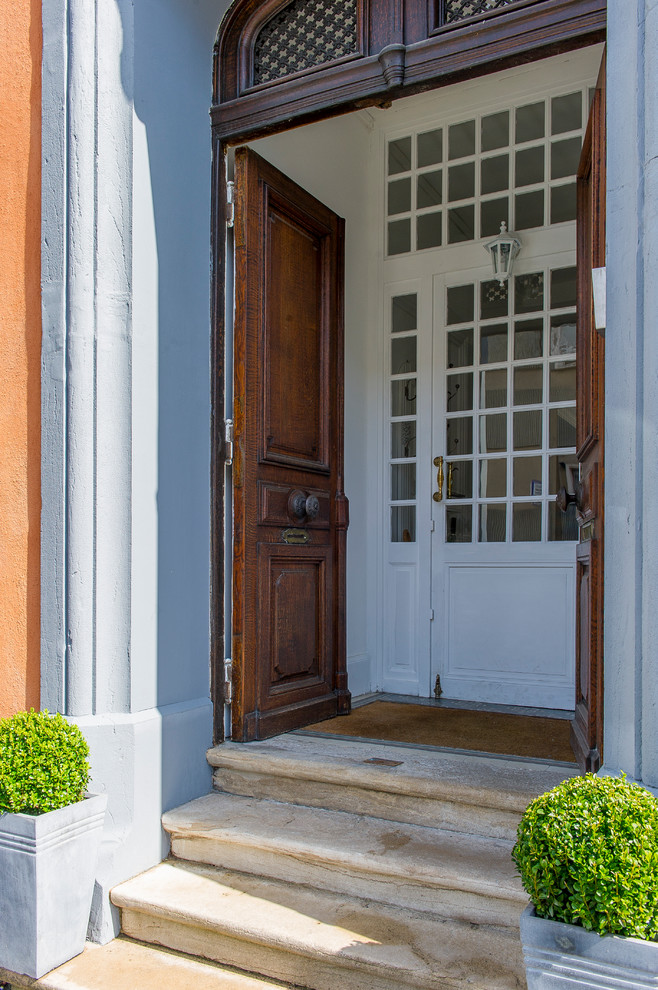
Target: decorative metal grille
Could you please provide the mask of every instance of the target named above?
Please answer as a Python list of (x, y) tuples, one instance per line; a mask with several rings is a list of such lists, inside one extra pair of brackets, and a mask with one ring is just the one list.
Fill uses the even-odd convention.
[(254, 46), (254, 84), (260, 84), (320, 65), (358, 52), (357, 23), (357, 0), (294, 0), (265, 24), (259, 33)]
[(476, 15), (488, 12), (508, 5), (515, 0), (446, 0), (445, 17), (446, 23), (452, 23)]

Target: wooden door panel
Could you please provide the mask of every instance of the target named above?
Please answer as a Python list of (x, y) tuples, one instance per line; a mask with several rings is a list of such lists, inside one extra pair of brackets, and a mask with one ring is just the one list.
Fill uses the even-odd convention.
[(267, 278), (264, 287), (267, 331), (263, 338), (263, 390), (264, 418), (262, 434), (264, 460), (291, 464), (328, 473), (330, 469), (329, 457), (330, 403), (328, 369), (330, 337), (325, 331), (328, 314), (323, 296), (330, 274), (331, 259), (327, 254), (326, 230), (274, 197), (269, 196), (265, 247)]
[(260, 602), (261, 641), (269, 655), (269, 662), (263, 664), (260, 671), (263, 681), (260, 693), (262, 710), (277, 707), (282, 692), (290, 695), (287, 702), (305, 700), (316, 695), (319, 686), (327, 696), (332, 690), (332, 637), (331, 623), (326, 604), (331, 595), (331, 547), (315, 548), (311, 554), (298, 547), (283, 548), (277, 545), (267, 544), (260, 547), (262, 558), (259, 570), (262, 584)]
[(343, 220), (248, 148), (236, 151), (234, 414), (234, 453), (233, 684), (232, 736), (239, 741), (262, 738), (350, 710), (350, 697), (346, 684), (345, 629), (345, 534), (348, 516), (343, 484)]
[(578, 500), (579, 544), (577, 550), (577, 590), (576, 683), (575, 716), (572, 723), (571, 738), (575, 754), (582, 769), (588, 771), (598, 771), (603, 757), (603, 634), (604, 472), (604, 339), (596, 330), (593, 317), (592, 269), (605, 266), (605, 58), (594, 96), (578, 174), (577, 262), (578, 266), (577, 368), (577, 453), (580, 469)]

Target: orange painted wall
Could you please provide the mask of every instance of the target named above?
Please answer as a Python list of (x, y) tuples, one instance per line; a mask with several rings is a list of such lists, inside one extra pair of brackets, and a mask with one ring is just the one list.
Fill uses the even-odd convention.
[(39, 653), (40, 597), (39, 593), (40, 515), (40, 358), (41, 336), (40, 306), (41, 0), (1, 0), (0, 7), (0, 648), (0, 717), (29, 706), (39, 707)]

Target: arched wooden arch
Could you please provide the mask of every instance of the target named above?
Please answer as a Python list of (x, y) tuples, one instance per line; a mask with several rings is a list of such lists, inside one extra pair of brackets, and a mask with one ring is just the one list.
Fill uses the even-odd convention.
[[(405, 0), (235, 0), (220, 24), (214, 54), (212, 121), (216, 136), (233, 143), (252, 135), (280, 130), (290, 125), (380, 103), (447, 83), (604, 40), (606, 0)], [(257, 42), (279, 20), (282, 32), (300, 30), (296, 52), (307, 43), (315, 50), (311, 61), (279, 59), (276, 74), (261, 81), (255, 71)], [(336, 47), (336, 13), (354, 7), (354, 35), (349, 46)], [(304, 8), (310, 8), (312, 15), (304, 22)]]
[[(223, 740), (225, 691), (224, 596), (224, 486), (226, 451), (225, 436), (224, 373), (225, 256), (227, 209), (225, 154), (229, 146), (305, 123), (372, 106), (469, 78), (600, 42), (605, 38), (606, 0), (234, 0), (220, 24), (214, 50), (211, 118), (213, 137), (212, 223), (212, 468), (212, 538), (211, 668), (216, 741)], [(307, 60), (277, 58), (275, 70), (260, 76), (256, 73), (258, 40), (282, 28), (284, 35), (306, 4), (315, 10), (310, 27), (315, 55)], [(338, 49), (331, 35), (331, 11), (351, 4), (354, 14), (349, 43)], [(295, 50), (294, 35), (287, 34), (291, 49)]]

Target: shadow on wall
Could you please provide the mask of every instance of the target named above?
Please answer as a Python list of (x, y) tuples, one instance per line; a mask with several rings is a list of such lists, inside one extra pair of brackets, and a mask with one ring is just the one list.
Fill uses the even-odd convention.
[[(134, 52), (122, 52), (122, 80), (125, 91), (134, 95), (133, 338), (133, 554), (133, 650), (142, 642), (151, 662), (143, 684), (144, 702), (136, 707), (179, 706), (209, 698), (210, 453), (210, 224), (211, 138), (208, 112), (211, 99), (212, 55), (217, 28), (227, 4), (213, 0), (140, 0), (140, 4), (118, 5), (123, 18), (132, 17), (132, 26), (124, 25), (124, 38), (134, 37)], [(166, 717), (163, 721), (163, 809), (180, 800), (180, 783), (193, 768), (176, 767), (177, 751), (175, 733), (168, 742)], [(211, 743), (209, 714), (203, 725), (200, 758)], [(188, 787), (199, 793), (200, 781), (187, 780)], [(134, 606), (143, 597), (144, 611)]]

